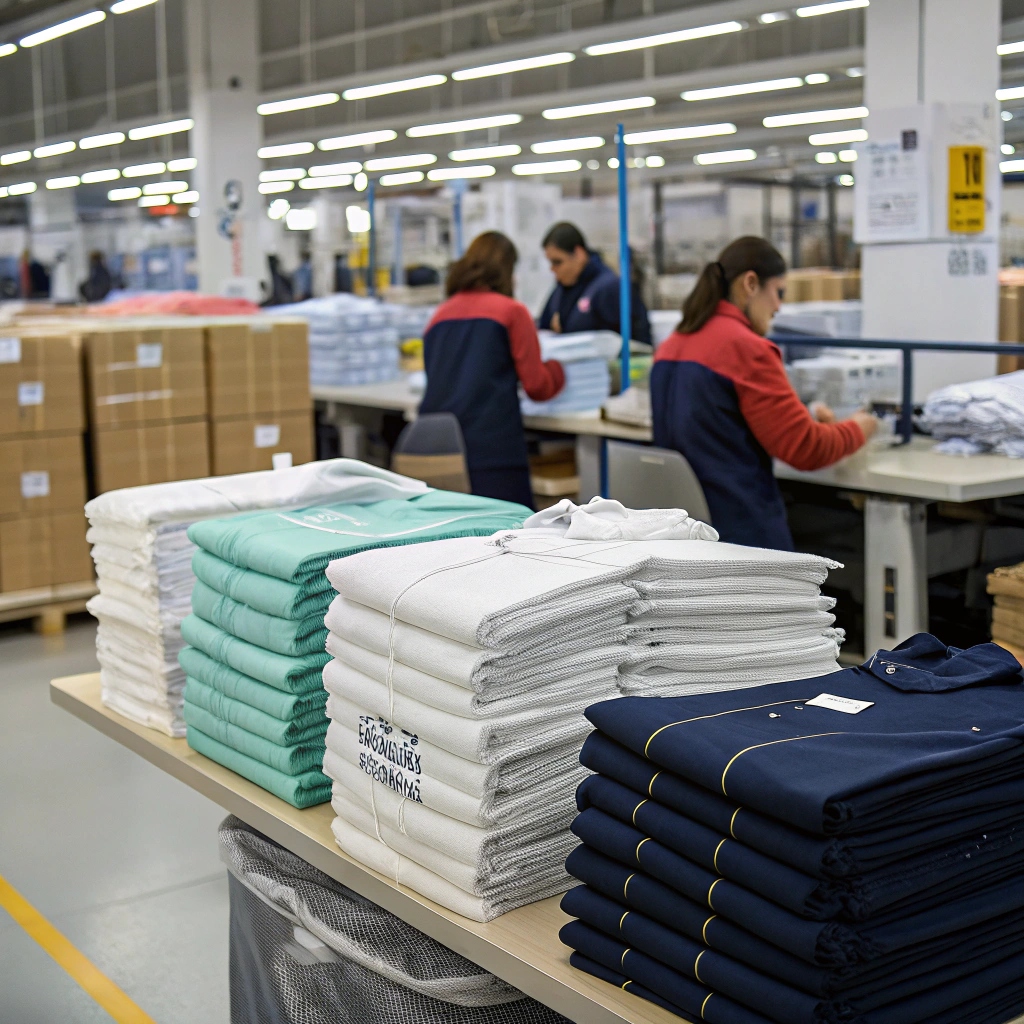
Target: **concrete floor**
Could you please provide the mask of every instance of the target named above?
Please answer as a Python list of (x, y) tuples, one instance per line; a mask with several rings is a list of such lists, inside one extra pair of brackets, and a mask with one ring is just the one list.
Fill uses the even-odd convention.
[[(218, 858), (216, 829), (226, 812), (49, 702), (48, 683), (52, 677), (96, 670), (92, 620), (75, 619), (62, 637), (43, 638), (20, 627), (0, 627), (0, 874), (159, 1024), (228, 1023), (228, 893), (225, 869)], [(0, 908), (0, 1024), (109, 1023), (111, 1018)]]

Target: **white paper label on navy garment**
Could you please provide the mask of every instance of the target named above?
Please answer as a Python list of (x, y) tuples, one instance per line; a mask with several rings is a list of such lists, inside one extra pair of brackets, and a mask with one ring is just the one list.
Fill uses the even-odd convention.
[(47, 497), (50, 493), (50, 480), (48, 471), (21, 472), (21, 491), (22, 497), (27, 499), (32, 498)]
[(373, 779), (387, 786), (407, 799), (422, 802), (420, 793), (421, 755), (417, 748), (419, 743), (417, 736), (398, 729), (382, 718), (361, 714), (358, 726), (360, 768)]
[(0, 363), (4, 364), (21, 363), (21, 339), (16, 337), (0, 337)]
[(848, 714), (857, 714), (872, 706), (874, 702), (867, 702), (838, 696), (826, 693), (822, 693), (814, 699), (804, 702), (808, 706), (814, 706), (842, 712)]
[(163, 348), (162, 343), (141, 343), (136, 345), (136, 364), (138, 368), (158, 368), (162, 366), (162, 354)]
[(281, 429), (279, 424), (264, 424), (262, 425), (256, 425), (254, 429), (254, 444), (256, 448), (267, 448), (276, 446), (280, 443)]
[(18, 402), (19, 406), (31, 406), (44, 404), (44, 386), (43, 382), (24, 382), (19, 384), (18, 391)]

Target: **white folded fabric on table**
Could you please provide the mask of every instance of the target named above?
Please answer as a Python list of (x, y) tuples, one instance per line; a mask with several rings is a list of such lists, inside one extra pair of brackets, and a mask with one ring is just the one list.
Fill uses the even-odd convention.
[(576, 540), (626, 540), (641, 541), (664, 540), (718, 540), (718, 533), (710, 526), (689, 516), (684, 509), (654, 509), (640, 510), (628, 509), (618, 501), (597, 496), (583, 506), (564, 498), (552, 506), (534, 514), (523, 523), (523, 530), (542, 529), (554, 535)]
[(554, 416), (570, 413), (598, 411), (611, 392), (611, 378), (606, 360), (598, 358), (571, 362), (564, 364), (565, 382), (563, 390), (552, 399), (545, 401), (535, 401), (522, 394), (520, 400), (520, 411), (525, 416)]
[(971, 454), (975, 452), (996, 450), (1019, 458), (1021, 443), (1024, 439), (1024, 371), (1019, 371), (941, 388), (929, 394), (924, 407), (924, 423), (936, 439), (944, 442), (955, 439), (963, 443), (959, 446), (943, 445), (944, 450), (957, 454)]

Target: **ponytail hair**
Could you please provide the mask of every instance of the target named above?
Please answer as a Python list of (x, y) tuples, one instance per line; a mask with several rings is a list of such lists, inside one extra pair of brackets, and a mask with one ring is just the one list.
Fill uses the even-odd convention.
[(751, 271), (755, 272), (761, 285), (770, 278), (785, 275), (787, 267), (784, 258), (767, 240), (757, 236), (744, 236), (733, 241), (721, 252), (717, 260), (706, 265), (682, 307), (682, 320), (676, 329), (679, 333), (689, 334), (700, 330), (714, 314), (720, 301), (728, 298), (733, 280)]

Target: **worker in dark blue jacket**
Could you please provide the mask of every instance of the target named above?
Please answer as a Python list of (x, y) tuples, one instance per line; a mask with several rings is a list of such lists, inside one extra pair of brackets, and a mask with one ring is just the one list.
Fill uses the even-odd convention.
[[(569, 222), (560, 222), (552, 227), (543, 239), (543, 248), (557, 282), (539, 319), (539, 327), (561, 333), (574, 333), (598, 330), (620, 331), (620, 278), (614, 271), (605, 265), (598, 253), (590, 251), (580, 230)], [(631, 287), (631, 319), (633, 340), (650, 344), (651, 334), (647, 311), (634, 281)]]

